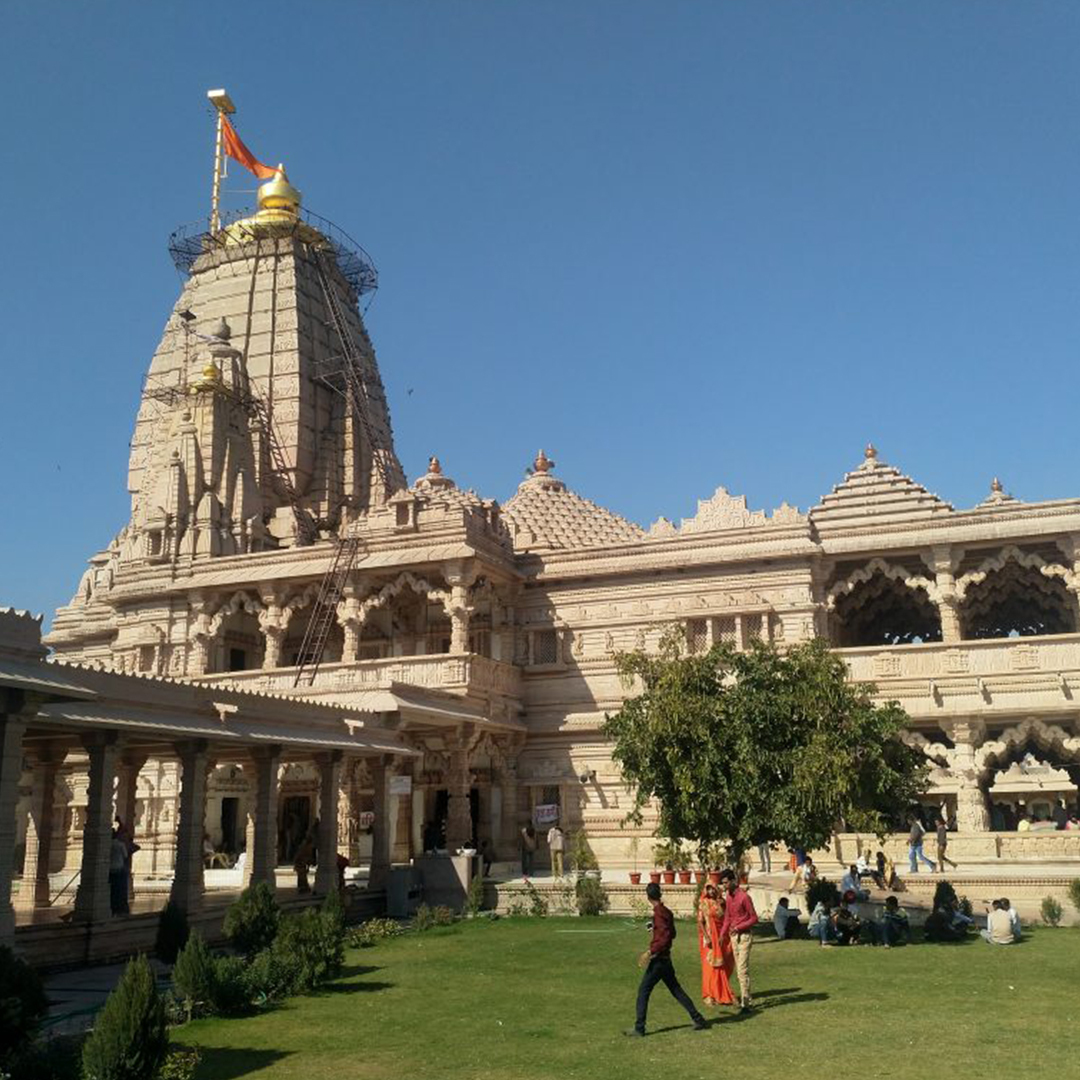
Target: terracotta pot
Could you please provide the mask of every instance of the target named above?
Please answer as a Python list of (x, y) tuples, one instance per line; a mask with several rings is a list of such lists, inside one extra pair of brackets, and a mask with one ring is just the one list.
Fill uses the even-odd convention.
[(738, 874), (738, 883), (743, 886), (748, 885), (748, 874)]
[(635, 885), (640, 884), (641, 880), (641, 872), (630, 872), (629, 875), (630, 883)]
[(649, 876), (651, 883), (660, 883), (661, 879), (661, 872), (657, 871), (652, 871)]
[(720, 881), (720, 871), (715, 870), (708, 872), (708, 882), (715, 885), (719, 885)]
[(700, 884), (705, 880), (706, 876), (706, 872), (703, 870), (694, 870), (694, 878), (695, 882)]
[(662, 872), (662, 880), (664, 884), (675, 884), (675, 871), (665, 871)]
[(691, 882), (691, 871), (678, 871), (678, 879), (680, 884), (687, 885)]

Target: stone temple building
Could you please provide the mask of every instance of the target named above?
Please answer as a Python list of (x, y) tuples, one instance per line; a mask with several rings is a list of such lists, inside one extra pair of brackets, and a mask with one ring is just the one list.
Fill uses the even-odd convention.
[[(370, 261), (345, 235), (302, 209), (300, 195), (281, 172), (260, 189), (259, 210), (214, 232), (176, 233), (170, 247), (188, 276), (151, 362), (134, 428), (129, 471), (131, 518), (90, 564), (47, 636), (54, 678), (82, 687), (112, 671), (157, 694), (156, 710), (210, 701), (227, 729), (231, 710), (257, 716), (260, 701), (295, 733), (265, 758), (190, 730), (179, 740), (112, 725), (126, 773), (118, 806), (135, 823), (137, 878), (169, 877), (181, 853), (174, 826), (186, 798), (206, 801), (188, 816), (229, 859), (247, 847), (261, 806), (259, 874), (273, 861), (286, 867), (317, 818), (336, 821), (336, 848), (378, 881), (389, 865), (432, 847), (487, 840), (500, 860), (516, 858), (520, 826), (554, 819), (586, 833), (602, 866), (648, 863), (649, 831), (622, 828), (628, 798), (600, 733), (604, 717), (624, 696), (611, 659), (614, 650), (653, 646), (672, 623), (683, 626), (691, 650), (717, 641), (794, 643), (821, 634), (835, 646), (856, 680), (872, 681), (911, 715), (910, 738), (934, 763), (928, 802), (956, 821), (955, 857), (983, 862), (1058, 861), (1080, 855), (1080, 832), (1015, 831), (1018, 813), (1048, 819), (1058, 798), (1075, 805), (1080, 731), (1080, 498), (1025, 504), (995, 480), (979, 505), (957, 509), (882, 459), (872, 445), (815, 507), (754, 510), (720, 486), (687, 520), (640, 527), (574, 491), (542, 450), (518, 489), (503, 503), (458, 486), (433, 457), (425, 474), (409, 484), (396, 455), (386, 398), (358, 300), (375, 282)], [(15, 808), (17, 854), (44, 881), (85, 868), (83, 827), (108, 819), (85, 724), (53, 729), (39, 717), (80, 712), (53, 704), (21, 708), (36, 735), (16, 768), (4, 758), (0, 805)], [(40, 828), (49, 829), (48, 866), (38, 871)], [(337, 724), (326, 746), (300, 737)], [(92, 689), (122, 699), (134, 692), (116, 685)], [(33, 902), (25, 869), (20, 904)], [(201, 769), (205, 786), (186, 784)]]

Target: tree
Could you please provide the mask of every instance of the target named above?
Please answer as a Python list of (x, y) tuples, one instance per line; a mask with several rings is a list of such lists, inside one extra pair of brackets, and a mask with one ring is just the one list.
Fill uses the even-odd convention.
[(642, 808), (653, 799), (658, 803), (660, 836), (695, 841), (701, 854), (712, 844), (725, 844), (733, 860), (762, 841), (812, 849), (823, 846), (840, 820), (856, 830), (881, 834), (910, 808), (927, 783), (924, 756), (900, 741), (908, 716), (895, 701), (876, 706), (871, 699), (875, 686), (849, 682), (845, 664), (819, 639), (784, 650), (757, 642), (744, 653), (725, 643), (698, 655), (684, 655), (681, 632), (666, 634), (657, 656), (639, 650), (617, 654), (616, 665), (625, 684), (641, 690), (606, 718), (604, 732), (614, 743), (613, 754), (635, 799), (628, 819), (640, 825)]

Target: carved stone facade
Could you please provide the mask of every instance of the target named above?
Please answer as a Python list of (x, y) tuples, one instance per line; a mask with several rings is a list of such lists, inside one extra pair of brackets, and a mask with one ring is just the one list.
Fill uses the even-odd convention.
[[(130, 476), (132, 518), (91, 562), (70, 605), (58, 611), (48, 642), (60, 659), (334, 703), (400, 732), (420, 754), (406, 796), (383, 764), (368, 776), (344, 766), (341, 803), (356, 818), (339, 832), (341, 849), (373, 863), (435, 844), (487, 840), (509, 859), (535, 806), (557, 802), (569, 827), (587, 826), (601, 862), (626, 863), (633, 833), (619, 828), (626, 796), (599, 732), (604, 716), (624, 698), (611, 656), (615, 650), (653, 647), (672, 623), (683, 627), (692, 650), (717, 642), (793, 644), (821, 634), (839, 649), (856, 680), (876, 682), (881, 698), (899, 700), (912, 716), (911, 737), (936, 764), (933, 798), (968, 833), (989, 829), (992, 771), (1036, 745), (1067, 771), (1080, 756), (1080, 498), (1028, 504), (1006, 494), (996, 479), (989, 497), (973, 509), (955, 509), (867, 449), (862, 462), (806, 513), (785, 504), (767, 515), (721, 487), (678, 527), (663, 517), (647, 531), (571, 491), (542, 450), (518, 490), (504, 505), (456, 486), (435, 458), (411, 487), (401, 477), (375, 357), (349, 284), (331, 268), (330, 287), (345, 308), (368, 413), (361, 415), (321, 380), (322, 366), (340, 345), (330, 339), (317, 233), (295, 231), (219, 246), (197, 260), (150, 368), (134, 435)], [(359, 552), (336, 593), (324, 645), (313, 659), (304, 632), (319, 616), (321, 584), (349, 541)], [(148, 821), (164, 837), (173, 778), (149, 760), (138, 775)], [(361, 814), (390, 817), (389, 833), (364, 847)], [(210, 775), (212, 818), (224, 790)], [(376, 484), (377, 460), (392, 465)], [(315, 774), (304, 791), (315, 806)]]

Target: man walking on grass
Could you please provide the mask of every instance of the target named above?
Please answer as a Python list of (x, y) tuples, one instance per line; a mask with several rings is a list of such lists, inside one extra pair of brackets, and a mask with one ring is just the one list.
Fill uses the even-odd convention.
[(735, 872), (727, 868), (721, 875), (721, 882), (727, 894), (724, 917), (721, 927), (721, 938), (726, 934), (730, 936), (734, 953), (736, 974), (740, 985), (740, 1012), (748, 1012), (752, 1005), (749, 966), (749, 958), (753, 940), (752, 931), (758, 920), (755, 908), (748, 892), (739, 888)]
[(662, 981), (675, 999), (688, 1013), (692, 1021), (694, 1030), (706, 1030), (706, 1021), (678, 982), (671, 958), (671, 949), (676, 933), (672, 912), (662, 903), (660, 885), (651, 882), (646, 888), (646, 896), (653, 905), (652, 928), (652, 938), (649, 949), (639, 957), (639, 966), (646, 968), (638, 990), (635, 1027), (624, 1033), (635, 1037), (644, 1036), (649, 998), (657, 983)]

